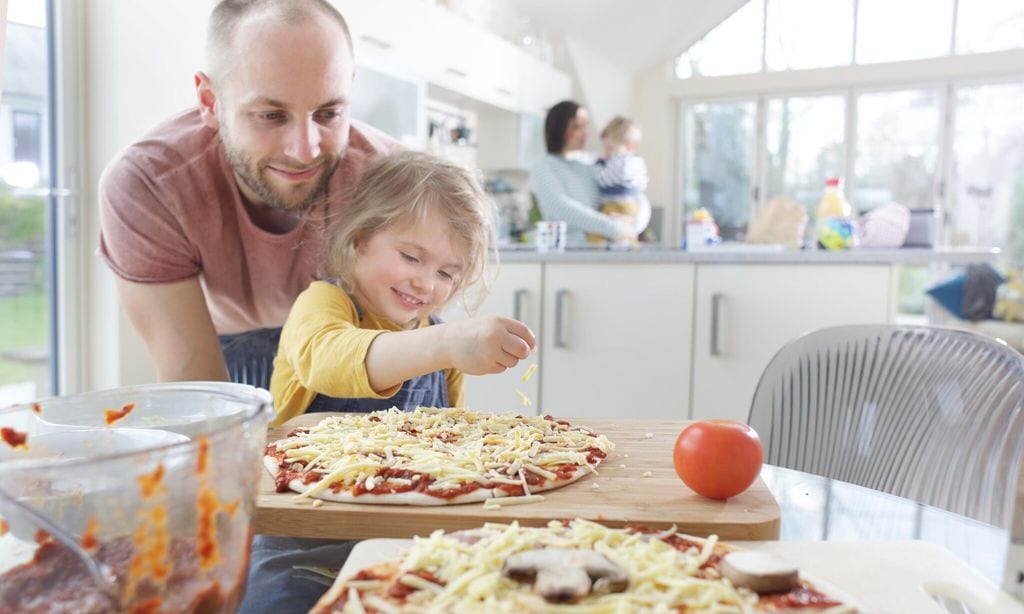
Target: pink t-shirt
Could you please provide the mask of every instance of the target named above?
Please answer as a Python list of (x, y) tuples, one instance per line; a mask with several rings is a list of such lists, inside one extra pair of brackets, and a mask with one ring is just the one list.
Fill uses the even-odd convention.
[(320, 276), (325, 215), (337, 215), (349, 205), (344, 188), (353, 185), (372, 158), (398, 148), (398, 143), (384, 133), (358, 121), (352, 121), (347, 154), (330, 180), (327, 205), (315, 205), (294, 228), (282, 234), (274, 234), (255, 225), (246, 209), (217, 131), (203, 125), (197, 108), (171, 118), (117, 156), (107, 167), (100, 182), (101, 229), (99, 253), (118, 276), (133, 282), (166, 283), (201, 275), (206, 301), (218, 334), (230, 334), (262, 327), (282, 325), (295, 298)]

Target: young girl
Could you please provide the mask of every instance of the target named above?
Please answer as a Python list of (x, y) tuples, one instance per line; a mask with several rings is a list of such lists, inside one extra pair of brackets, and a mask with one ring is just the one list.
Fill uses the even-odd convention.
[(434, 315), (458, 292), (479, 280), (484, 270), (492, 216), (487, 201), (477, 182), (465, 169), (430, 155), (409, 151), (382, 157), (364, 173), (354, 192), (351, 210), (328, 229), (325, 271), (331, 281), (315, 281), (295, 301), (281, 335), (270, 387), (277, 411), (276, 425), (306, 411), (372, 411), (396, 406), (407, 411), (419, 406), (457, 406), (462, 404), (462, 373), (483, 374), (502, 372), (527, 357), (536, 343), (534, 334), (522, 322), (500, 317), (481, 317), (441, 324)]

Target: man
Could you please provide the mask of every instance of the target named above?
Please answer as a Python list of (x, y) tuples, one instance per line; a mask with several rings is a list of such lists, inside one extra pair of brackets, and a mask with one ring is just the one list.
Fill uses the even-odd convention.
[(349, 118), (349, 104), (354, 73), (352, 41), (344, 19), (326, 0), (221, 0), (210, 16), (206, 54), (207, 71), (195, 74), (198, 107), (167, 120), (109, 164), (100, 183), (101, 224), (100, 253), (115, 273), (122, 306), (147, 345), (161, 380), (226, 380), (228, 375), (220, 343), (244, 331), (253, 350), (273, 357), (278, 330), (260, 330), (281, 326), (295, 297), (319, 276), (324, 221), (328, 216), (343, 215), (348, 202), (344, 190), (353, 184), (369, 160), (398, 146), (380, 131)]
[[(205, 72), (194, 75), (198, 106), (166, 121), (111, 162), (101, 181), (101, 254), (115, 273), (122, 305), (147, 345), (162, 380), (226, 380), (228, 375), (218, 334), (230, 351), (242, 336), (244, 348), (272, 359), (280, 329), (296, 296), (319, 276), (324, 221), (330, 216), (344, 215), (349, 202), (345, 195), (371, 159), (398, 146), (385, 134), (348, 117), (354, 70), (352, 43), (344, 18), (325, 0), (221, 0), (210, 15)], [(249, 581), (242, 612), (306, 611), (325, 589), (322, 585), (293, 578), (294, 561), (341, 565), (352, 543), (257, 537), (253, 545)]]

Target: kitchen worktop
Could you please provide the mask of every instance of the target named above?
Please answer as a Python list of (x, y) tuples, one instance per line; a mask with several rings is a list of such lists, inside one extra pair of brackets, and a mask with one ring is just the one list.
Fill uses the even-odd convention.
[(798, 250), (772, 245), (725, 244), (717, 247), (689, 251), (663, 246), (642, 246), (638, 249), (604, 248), (570, 248), (563, 252), (539, 253), (529, 245), (505, 246), (500, 249), (500, 262), (536, 262), (569, 263), (609, 262), (620, 263), (660, 263), (683, 262), (713, 264), (719, 263), (830, 264), (861, 264), (890, 263), (920, 265), (936, 263), (966, 264), (990, 262), (1001, 253), (998, 248), (970, 247), (883, 249), (855, 249), (847, 251)]

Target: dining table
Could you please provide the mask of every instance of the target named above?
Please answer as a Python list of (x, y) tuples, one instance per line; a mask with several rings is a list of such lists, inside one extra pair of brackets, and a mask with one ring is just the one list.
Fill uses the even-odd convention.
[[(1010, 539), (1009, 530), (887, 493), (788, 468), (765, 465), (749, 490), (724, 502), (707, 499), (691, 492), (674, 473), (671, 447), (686, 420), (570, 420), (606, 434), (619, 445), (594, 475), (545, 495), (541, 503), (487, 511), (480, 503), (426, 508), (328, 503), (315, 507), (291, 493), (274, 493), (272, 478), (265, 474), (257, 501), (256, 532), (264, 534), (368, 540), (358, 544), (340, 572), (342, 576), (384, 556), (390, 556), (413, 535), (427, 535), (436, 529), (457, 530), (491, 522), (511, 522), (537, 526), (551, 519), (582, 517), (619, 527), (636, 521), (652, 527), (676, 526), (677, 530), (703, 536), (713, 533), (739, 546), (766, 550), (790, 559), (856, 597), (864, 612), (949, 612), (979, 614), (1024, 614), (1023, 604), (1002, 589)], [(323, 418), (303, 416), (271, 431), (268, 443), (285, 435), (290, 428)]]

